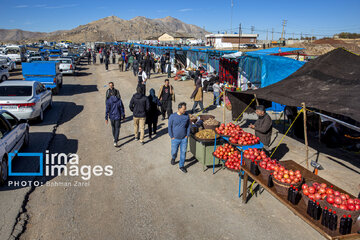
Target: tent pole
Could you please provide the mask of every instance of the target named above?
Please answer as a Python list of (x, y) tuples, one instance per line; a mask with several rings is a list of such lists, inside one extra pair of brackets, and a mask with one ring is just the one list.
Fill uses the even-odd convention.
[(257, 98), (256, 94), (254, 94), (254, 97), (256, 101), (256, 106), (259, 106), (259, 102)]
[[(321, 142), (321, 129), (322, 127), (321, 116), (319, 116), (319, 135), (318, 138), (320, 144)], [(320, 112), (321, 114), (321, 109)]]
[(223, 123), (226, 124), (225, 121), (225, 111), (226, 103), (225, 105), (226, 95), (226, 89), (224, 89), (225, 91), (224, 92), (223, 101), (224, 105), (223, 110)]
[(308, 169), (309, 167), (308, 159), (309, 153), (308, 141), (307, 132), (307, 123), (306, 125), (307, 121), (306, 108), (305, 102), (303, 102), (302, 105), (304, 117), (304, 136), (306, 148), (306, 165)]

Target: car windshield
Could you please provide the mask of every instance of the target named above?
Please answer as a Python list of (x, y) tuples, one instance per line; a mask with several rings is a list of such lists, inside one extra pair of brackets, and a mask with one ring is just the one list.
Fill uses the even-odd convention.
[(18, 54), (20, 51), (17, 49), (7, 49), (7, 54)]
[(0, 96), (31, 96), (32, 94), (32, 86), (0, 86)]

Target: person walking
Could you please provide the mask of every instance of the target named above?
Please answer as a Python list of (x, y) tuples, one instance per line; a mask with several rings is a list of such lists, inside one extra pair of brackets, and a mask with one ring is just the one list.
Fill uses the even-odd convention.
[(93, 57), (93, 64), (96, 64), (96, 56), (97, 58), (96, 53), (94, 50), (92, 57)]
[(149, 90), (150, 95), (148, 96), (150, 107), (149, 111), (147, 112), (146, 121), (147, 125), (148, 123), (149, 137), (151, 140), (152, 138), (152, 134), (156, 135), (158, 119), (159, 114), (160, 116), (160, 112), (158, 109), (159, 106), (161, 106), (161, 103), (158, 98), (155, 94), (155, 90), (153, 88)]
[(109, 82), (109, 89), (107, 89), (106, 94), (106, 100), (110, 98), (109, 97), (113, 95), (119, 98), (121, 98), (120, 93), (118, 89), (114, 88), (114, 84), (113, 82)]
[(108, 67), (110, 62), (109, 56), (107, 53), (105, 56), (105, 67), (106, 71), (108, 71)]
[(115, 147), (119, 146), (117, 144), (119, 140), (119, 136), (121, 124), (121, 120), (125, 119), (125, 112), (123, 103), (121, 99), (116, 96), (113, 92), (111, 92), (109, 97), (106, 102), (106, 109), (105, 120), (107, 125), (108, 123), (108, 119), (110, 119), (114, 141), (114, 145)]
[(134, 130), (135, 140), (139, 140), (138, 133), (139, 135), (139, 128), (140, 130), (140, 143), (144, 145), (144, 130), (145, 126), (146, 114), (149, 110), (150, 108), (149, 99), (144, 95), (141, 87), (137, 87), (137, 93), (135, 93), (131, 99), (129, 106), (130, 109), (133, 113), (134, 126)]
[(133, 62), (134, 58), (132, 54), (130, 54), (132, 53), (128, 54), (128, 58), (125, 71), (128, 71), (129, 67), (131, 70)]
[(138, 75), (139, 67), (139, 61), (135, 58), (134, 57), (133, 66), (133, 73), (135, 77)]
[(120, 55), (118, 59), (119, 70), (122, 72), (124, 71), (124, 60), (122, 56)]
[(196, 84), (195, 89), (191, 96), (191, 99), (194, 99), (194, 104), (191, 111), (192, 114), (196, 112), (195, 111), (198, 104), (200, 107), (200, 111), (203, 111), (203, 94), (202, 89), (201, 80), (199, 77), (196, 82)]
[(145, 72), (141, 66), (139, 67), (138, 78), (138, 87), (140, 87), (142, 89), (143, 93), (144, 96), (146, 92), (146, 86), (147, 76)]
[(145, 61), (145, 71), (148, 79), (150, 79), (151, 69), (151, 58), (148, 54), (148, 56), (146, 56)]
[(103, 62), (103, 60), (104, 56), (103, 51), (102, 51), (99, 56), (100, 62), (101, 65)]
[(214, 101), (215, 99), (214, 104), (218, 107), (220, 107), (220, 97), (221, 89), (219, 80), (218, 79), (215, 83), (214, 85), (213, 83), (213, 88), (212, 86), (213, 89)]
[(112, 51), (112, 61), (114, 65), (116, 62), (116, 55), (115, 51)]
[(161, 71), (162, 74), (166, 74), (165, 73), (166, 59), (165, 54), (163, 54), (160, 59)]
[(174, 91), (173, 86), (169, 84), (169, 79), (165, 79), (165, 84), (161, 86), (160, 90), (159, 91), (158, 98), (160, 99), (161, 103), (161, 108), (162, 120), (164, 120), (167, 112), (168, 119), (173, 112), (172, 109), (172, 101), (175, 101), (175, 95)]
[(91, 63), (91, 51), (89, 50), (87, 54), (88, 60), (88, 65), (92, 64)]
[(171, 78), (171, 62), (170, 58), (167, 62), (167, 70), (168, 78)]
[(177, 156), (179, 148), (180, 148), (180, 156), (179, 167), (182, 172), (187, 173), (187, 170), (184, 165), (185, 161), (188, 142), (188, 137), (190, 133), (190, 119), (188, 115), (185, 115), (186, 111), (186, 102), (181, 102), (178, 106), (178, 111), (170, 116), (168, 124), (168, 132), (171, 139), (171, 164), (175, 166), (175, 160)]
[(264, 105), (260, 105), (256, 107), (256, 113), (258, 116), (258, 120), (254, 123), (256, 124), (250, 124), (249, 127), (255, 130), (255, 136), (260, 138), (260, 142), (264, 143), (264, 149), (269, 152), (269, 147), (271, 139), (272, 129), (272, 120), (270, 116), (266, 113)]

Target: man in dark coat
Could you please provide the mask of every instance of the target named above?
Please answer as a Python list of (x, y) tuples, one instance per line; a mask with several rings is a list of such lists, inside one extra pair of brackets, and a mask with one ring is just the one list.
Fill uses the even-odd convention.
[(118, 143), (121, 124), (121, 119), (125, 119), (125, 112), (123, 103), (122, 103), (121, 99), (114, 95), (114, 92), (110, 92), (110, 97), (107, 99), (106, 104), (106, 111), (105, 120), (107, 125), (109, 117), (110, 119), (114, 141), (114, 146), (117, 147), (117, 143)]
[(107, 72), (108, 70), (108, 66), (110, 62), (109, 56), (107, 53), (105, 56), (105, 68)]
[(165, 73), (166, 59), (165, 55), (164, 53), (160, 59), (161, 71), (162, 75), (163, 74)]
[(114, 84), (113, 82), (109, 82), (109, 88), (106, 92), (106, 100), (108, 100), (110, 96), (114, 95), (115, 96), (119, 98), (121, 98), (119, 90), (118, 90), (114, 88)]
[(158, 119), (160, 112), (158, 109), (159, 106), (161, 106), (161, 102), (160, 101), (155, 94), (155, 90), (153, 88), (149, 90), (150, 95), (148, 96), (150, 107), (149, 111), (147, 112), (146, 121), (147, 125), (148, 123), (149, 137), (151, 140), (152, 138), (152, 134), (156, 135)]
[(256, 107), (256, 114), (258, 115), (258, 119), (253, 126), (251, 123), (249, 127), (255, 130), (255, 136), (260, 138), (260, 142), (264, 143), (264, 147), (267, 151), (270, 144), (272, 131), (272, 120), (269, 115), (265, 112), (265, 107), (261, 105)]
[(149, 110), (150, 108), (149, 99), (144, 95), (141, 87), (137, 87), (137, 93), (133, 95), (129, 105), (130, 110), (133, 112), (134, 128), (135, 140), (139, 140), (138, 135), (139, 129), (140, 127), (140, 143), (144, 145), (144, 130), (145, 126), (146, 114)]
[(172, 101), (175, 101), (175, 97), (174, 90), (173, 86), (169, 84), (169, 79), (165, 79), (165, 84), (161, 86), (160, 90), (159, 91), (158, 98), (160, 99), (161, 103), (161, 109), (162, 119), (163, 121), (165, 119), (166, 111), (169, 118), (172, 113), (173, 113), (172, 108)]

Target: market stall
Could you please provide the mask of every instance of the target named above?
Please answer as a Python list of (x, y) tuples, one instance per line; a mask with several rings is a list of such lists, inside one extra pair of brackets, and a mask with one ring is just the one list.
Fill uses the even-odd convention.
[(359, 237), (360, 226), (360, 222), (357, 220), (360, 214), (360, 200), (313, 173), (291, 160), (280, 162), (267, 156), (265, 152), (260, 150), (263, 147), (261, 143), (256, 143), (253, 136), (241, 130), (239, 126), (230, 123), (226, 126), (222, 125), (214, 131), (221, 134), (223, 139), (229, 142), (220, 146), (214, 146), (213, 160), (214, 158), (213, 173), (216, 161), (222, 161), (227, 169), (239, 175), (239, 198), (242, 185), (242, 200), (246, 204), (248, 196), (248, 179), (251, 178), (253, 182), (250, 187), (249, 191), (253, 194), (252, 188), (255, 182), (266, 190), (321, 234), (329, 239), (355, 239)]

